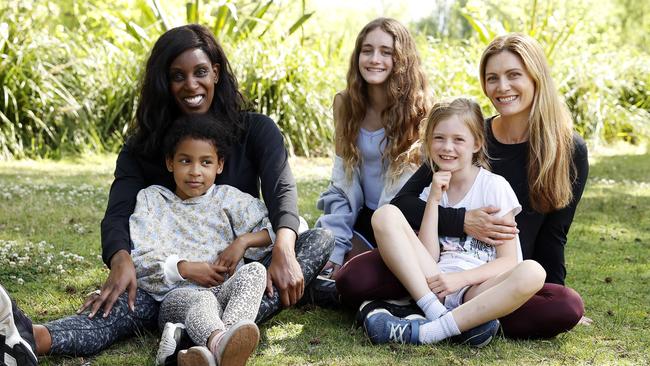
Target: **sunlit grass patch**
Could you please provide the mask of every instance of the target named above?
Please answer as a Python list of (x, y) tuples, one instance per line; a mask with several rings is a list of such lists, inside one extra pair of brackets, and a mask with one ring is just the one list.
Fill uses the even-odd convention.
[[(650, 347), (646, 334), (650, 327), (649, 304), (650, 265), (650, 164), (650, 155), (593, 156), (589, 180), (574, 221), (566, 248), (567, 284), (582, 295), (587, 315), (595, 320), (591, 327), (580, 326), (551, 340), (514, 341), (499, 338), (488, 347), (478, 350), (447, 343), (418, 347), (403, 345), (372, 346), (360, 329), (352, 328), (353, 312), (327, 310), (309, 306), (283, 311), (261, 327), (262, 339), (250, 365), (487, 365), (590, 365), (612, 364), (633, 365), (650, 363), (647, 352)], [(0, 198), (0, 281), (35, 321), (42, 322), (75, 313), (87, 293), (101, 285), (108, 272), (100, 258), (99, 224), (104, 212), (115, 156), (62, 161), (0, 162), (0, 183), (10, 198)], [(145, 365), (153, 363), (158, 341), (158, 333), (145, 332), (129, 340), (120, 342), (93, 358), (44, 357), (40, 362), (45, 365)], [(299, 211), (312, 225), (321, 213), (315, 208), (319, 193), (326, 188), (331, 172), (331, 159), (296, 159), (292, 161), (299, 192)]]

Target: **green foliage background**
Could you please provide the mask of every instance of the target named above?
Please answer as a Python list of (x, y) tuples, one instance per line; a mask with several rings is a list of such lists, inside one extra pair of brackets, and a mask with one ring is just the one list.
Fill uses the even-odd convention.
[[(365, 23), (379, 15), (392, 16), (406, 23), (404, 11), (400, 7), (351, 11), (334, 7), (328, 9), (319, 1), (286, 2), (237, 0), (199, 1), (116, 0), (109, 3), (98, 0), (80, 1), (58, 0), (10, 0), (0, 3), (0, 159), (32, 157), (59, 157), (87, 152), (117, 151), (133, 119), (142, 65), (152, 44), (161, 33), (173, 26), (189, 22), (199, 22), (211, 28), (226, 48), (244, 93), (250, 101), (251, 108), (271, 116), (280, 126), (293, 153), (306, 156), (330, 154), (332, 137), (331, 102), (334, 93), (344, 87), (348, 60), (357, 33)], [(618, 140), (639, 143), (647, 141), (650, 112), (650, 56), (645, 48), (650, 37), (650, 3), (627, 0), (525, 1), (498, 1), (457, 0), (439, 1), (433, 14), (410, 24), (436, 97), (467, 95), (480, 100), (487, 115), (493, 112), (487, 100), (482, 96), (476, 70), (481, 51), (495, 35), (516, 30), (531, 34), (543, 44), (553, 68), (554, 77), (572, 112), (577, 130), (595, 144), (603, 144)]]

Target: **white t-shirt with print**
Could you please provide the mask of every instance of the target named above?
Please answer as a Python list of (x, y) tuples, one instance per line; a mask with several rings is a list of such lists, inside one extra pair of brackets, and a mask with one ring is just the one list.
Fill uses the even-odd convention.
[[(501, 176), (480, 168), (473, 184), (464, 197), (456, 204), (451, 206), (446, 192), (443, 192), (440, 202), (441, 207), (463, 208), (470, 210), (488, 206), (494, 206), (501, 209), (493, 215), (500, 217), (512, 211), (515, 216), (521, 211), (521, 207), (515, 194), (508, 182)], [(496, 252), (495, 248), (471, 236), (459, 237), (440, 236), (439, 240), (441, 247), (439, 266), (442, 272), (457, 272), (472, 269), (496, 259)], [(427, 201), (431, 188), (431, 184), (423, 190), (420, 197), (423, 201)], [(518, 236), (516, 236), (518, 261), (522, 260), (521, 249)]]

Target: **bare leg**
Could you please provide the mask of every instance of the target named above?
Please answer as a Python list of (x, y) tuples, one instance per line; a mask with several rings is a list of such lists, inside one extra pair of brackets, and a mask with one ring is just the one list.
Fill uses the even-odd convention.
[(51, 349), (52, 341), (49, 331), (45, 326), (41, 325), (33, 325), (33, 333), (36, 345), (35, 353), (38, 355), (48, 355)]
[(491, 320), (496, 319), (511, 313), (523, 304), (542, 288), (546, 275), (544, 270), (536, 261), (526, 260), (512, 269), (469, 289), (465, 295), (465, 303), (453, 310), (452, 314), (459, 330), (465, 331)]
[(392, 205), (386, 205), (376, 210), (371, 220), (379, 251), (384, 262), (404, 286), (414, 299), (419, 299), (431, 292), (425, 279), (439, 273), (437, 263), (427, 251), (415, 234), (400, 210)]

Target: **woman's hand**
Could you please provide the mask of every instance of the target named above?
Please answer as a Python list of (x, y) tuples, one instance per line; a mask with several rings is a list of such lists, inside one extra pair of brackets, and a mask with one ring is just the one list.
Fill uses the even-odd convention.
[(286, 307), (293, 305), (303, 296), (304, 290), (304, 277), (300, 266), (296, 259), (295, 250), (295, 246), (296, 234), (290, 229), (282, 228), (277, 231), (275, 245), (272, 252), (271, 263), (267, 270), (267, 296), (273, 296), (273, 284), (277, 287), (280, 293), (280, 299), (283, 306)]
[(212, 287), (220, 284), (224, 282), (224, 275), (228, 270), (225, 266), (221, 266), (216, 264), (212, 264), (207, 262), (196, 262), (180, 261), (177, 266), (182, 277), (204, 287)]
[(502, 217), (497, 217), (492, 214), (499, 212), (499, 208), (492, 206), (482, 208), (466, 211), (464, 223), (464, 229), (465, 233), (489, 245), (496, 246), (503, 244), (508, 241), (514, 239), (516, 234), (519, 233), (515, 219), (506, 216)]
[(103, 317), (107, 318), (119, 296), (126, 291), (128, 292), (128, 305), (130, 310), (134, 312), (137, 287), (136, 274), (134, 265), (130, 254), (125, 250), (120, 250), (111, 257), (111, 269), (107, 279), (99, 292), (94, 292), (89, 295), (77, 313), (78, 314), (89, 308), (90, 308), (89, 318), (93, 318), (101, 306), (103, 306)]
[(427, 282), (429, 287), (433, 293), (435, 293), (440, 300), (443, 301), (445, 296), (455, 292), (469, 284), (465, 277), (463, 272), (456, 272), (454, 273), (440, 273), (431, 277), (427, 278)]
[(216, 265), (224, 267), (228, 269), (227, 272), (232, 276), (236, 269), (238, 264), (243, 257), (247, 248), (249, 247), (247, 239), (248, 234), (244, 234), (235, 239), (225, 250), (220, 253), (215, 263)]

